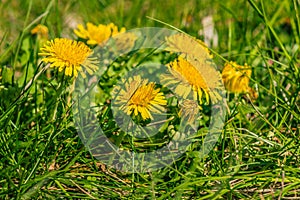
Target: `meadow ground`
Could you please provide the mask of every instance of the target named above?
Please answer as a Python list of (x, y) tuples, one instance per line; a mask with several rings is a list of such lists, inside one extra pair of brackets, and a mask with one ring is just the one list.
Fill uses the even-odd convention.
[[(216, 0), (171, 0), (167, 1), (147, 0), (101, 0), (79, 1), (53, 0), (46, 1), (36, 0), (1, 0), (0, 7), (0, 199), (300, 199), (300, 56), (299, 52), (300, 38), (300, 0), (241, 0), (220, 1)], [(125, 39), (112, 39), (117, 50), (90, 40), (91, 32), (85, 30), (87, 22), (106, 25), (113, 23), (118, 27), (118, 31), (149, 27), (164, 28), (180, 31), (205, 42), (208, 48), (195, 53), (196, 46), (204, 47), (199, 41), (176, 37), (173, 44), (183, 47), (187, 52), (172, 53), (156, 49), (140, 49), (141, 35), (125, 35)], [(172, 141), (174, 145), (189, 141), (179, 156), (168, 162), (146, 162), (126, 170), (121, 166), (109, 164), (111, 158), (114, 162), (121, 162), (121, 157), (107, 153), (105, 148), (91, 151), (106, 144), (98, 143), (88, 147), (90, 138), (103, 136), (107, 138), (118, 147), (142, 155), (157, 151)], [(147, 84), (129, 72), (153, 62), (169, 66), (164, 83), (151, 85), (150, 77), (156, 77), (151, 68), (146, 68), (146, 72), (139, 72), (149, 77)], [(214, 77), (222, 77), (226, 91), (223, 103), (224, 109), (214, 114), (212, 85)], [(221, 111), (224, 117), (221, 130), (214, 139), (212, 149), (200, 157), (201, 147), (208, 144), (206, 139)], [(213, 60), (215, 76), (207, 79), (209, 83), (201, 83), (203, 76), (192, 63), (201, 63)], [(140, 124), (145, 128), (130, 130), (131, 124), (124, 124), (128, 128), (125, 132), (117, 119), (119, 111), (124, 119), (130, 115), (136, 124)], [(188, 97), (188, 91), (198, 87), (197, 101), (184, 101), (178, 96)], [(97, 37), (102, 34), (109, 39), (114, 33), (111, 27), (104, 31), (104, 26), (93, 33)], [(80, 68), (70, 67), (73, 62), (83, 65), (80, 69), (88, 71), (86, 79), (79, 71), (78, 77), (73, 76)], [(98, 60), (85, 59), (92, 48), (96, 53)], [(157, 134), (142, 138), (138, 135), (145, 132), (156, 130)], [(99, 79), (93, 79), (89, 74), (93, 74), (98, 68), (102, 73)], [(120, 52), (125, 49), (135, 49), (121, 54), (112, 60), (115, 50)], [(70, 38), (66, 41), (58, 40), (51, 45), (45, 42), (56, 38)], [(151, 123), (149, 112), (160, 120)], [(196, 131), (191, 137), (192, 126), (189, 121), (196, 124)], [(88, 91), (80, 87), (93, 85), (95, 89)], [(187, 55), (201, 53), (198, 60)], [(92, 127), (93, 122), (103, 130), (99, 136), (99, 129)], [(102, 160), (96, 157), (103, 154), (110, 155)], [(150, 128), (155, 122), (163, 127)], [(40, 23), (43, 28), (32, 31)], [(157, 36), (152, 32), (149, 41)], [(172, 88), (167, 86), (170, 81), (174, 84)], [(78, 24), (83, 24), (82, 30), (78, 29)], [(83, 43), (67, 43), (73, 40)], [(56, 62), (56, 67), (48, 68)], [(122, 87), (126, 82), (130, 87)], [(204, 56), (210, 57), (203, 61)]]

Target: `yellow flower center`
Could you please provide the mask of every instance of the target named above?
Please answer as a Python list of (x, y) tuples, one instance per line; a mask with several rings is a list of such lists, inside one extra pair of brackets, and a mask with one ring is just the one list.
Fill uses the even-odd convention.
[(178, 60), (170, 64), (174, 70), (178, 72), (193, 88), (198, 89), (207, 89), (207, 87), (206, 83), (203, 78), (198, 69), (197, 69), (191, 64), (187, 61), (180, 57), (179, 56)]
[(90, 55), (91, 51), (84, 43), (80, 42), (72, 41), (73, 40), (63, 39), (59, 40), (55, 39), (53, 44), (53, 41), (51, 45), (52, 47), (53, 56), (54, 56), (62, 61), (66, 63), (66, 66), (72, 66), (70, 65), (77, 66), (83, 64), (87, 57)]
[[(139, 76), (129, 77), (127, 84), (125, 83), (125, 88), (121, 90), (120, 86), (117, 86), (113, 93), (117, 95), (116, 100), (116, 104), (120, 106), (120, 110), (124, 110), (127, 115), (132, 115), (137, 116), (141, 114), (142, 119), (146, 120), (147, 119), (153, 119), (151, 112), (156, 113), (160, 113), (165, 110), (164, 105), (168, 105), (164, 95), (159, 88), (155, 89), (155, 83), (153, 82), (148, 83), (148, 79), (143, 79)], [(127, 80), (122, 81), (125, 82)]]
[(99, 25), (99, 27), (98, 27), (94, 25), (90, 25), (89, 23), (88, 29), (89, 37), (91, 40), (95, 40), (98, 44), (100, 44), (106, 40), (111, 36), (111, 30), (107, 27), (103, 25)]
[(155, 90), (154, 87), (155, 84), (154, 83), (150, 83), (146, 85), (143, 85), (137, 89), (133, 95), (132, 96), (130, 100), (129, 105), (135, 105), (144, 107), (148, 107), (155, 98), (159, 90)]

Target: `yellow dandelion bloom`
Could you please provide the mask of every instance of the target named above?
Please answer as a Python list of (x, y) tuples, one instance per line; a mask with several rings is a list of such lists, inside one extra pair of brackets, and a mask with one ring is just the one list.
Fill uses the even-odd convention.
[(121, 33), (125, 32), (126, 29), (124, 27), (119, 31), (117, 26), (116, 26), (112, 23), (111, 23), (107, 25), (100, 24), (97, 26), (91, 23), (87, 23), (86, 26), (86, 28), (81, 24), (78, 25), (77, 29), (74, 30), (74, 33), (80, 38), (85, 39), (87, 40), (87, 44), (92, 45), (102, 45), (111, 37), (119, 33)]
[(114, 44), (107, 47), (114, 48), (110, 50), (117, 51), (119, 53), (123, 53), (132, 49), (134, 46), (137, 39), (138, 38), (136, 34), (129, 32), (125, 32), (127, 33), (118, 34), (112, 37)]
[(37, 35), (37, 39), (40, 40), (41, 43), (43, 43), (47, 41), (49, 36), (48, 35), (49, 32), (47, 27), (44, 25), (40, 24), (39, 23), (36, 27), (31, 30), (31, 34), (33, 35)]
[(226, 89), (231, 92), (238, 93), (243, 93), (248, 92), (250, 91), (249, 82), (251, 74), (251, 70), (249, 66), (246, 64), (243, 66), (239, 65), (235, 62), (230, 61), (229, 63), (226, 63), (223, 69), (222, 74), (222, 78)]
[(125, 83), (125, 88), (116, 87), (115, 92), (114, 90), (114, 95), (116, 95), (116, 104), (120, 106), (120, 110), (122, 110), (128, 115), (132, 115), (137, 116), (140, 114), (143, 120), (150, 119), (154, 120), (150, 112), (156, 113), (160, 113), (166, 109), (163, 106), (167, 104), (167, 102), (163, 94), (159, 88), (155, 89), (155, 82), (149, 82), (148, 84), (148, 79), (143, 79), (139, 76), (129, 77), (128, 81), (123, 80)]
[[(219, 87), (218, 83), (220, 78), (219, 74), (211, 66), (198, 64), (195, 60), (193, 64), (192, 64), (183, 58), (184, 57), (179, 56), (178, 59), (172, 62), (167, 65), (169, 70), (170, 74), (165, 74), (161, 75), (161, 80), (165, 87), (171, 86), (175, 88), (172, 88), (176, 94), (186, 99), (192, 92), (194, 100), (198, 100), (201, 105), (204, 96), (207, 103), (208, 103), (211, 97), (212, 101), (216, 102), (220, 97), (211, 90)], [(209, 81), (206, 79), (209, 78)], [(199, 68), (202, 67), (203, 69)]]
[(41, 53), (38, 55), (46, 57), (41, 60), (45, 63), (50, 63), (50, 67), (58, 68), (59, 72), (65, 71), (65, 75), (77, 77), (79, 71), (84, 78), (85, 76), (82, 67), (91, 75), (98, 67), (96, 66), (97, 62), (94, 58), (89, 57), (92, 53), (91, 49), (83, 43), (64, 38), (57, 38), (47, 42), (41, 49)]
[(195, 57), (200, 57), (205, 59), (209, 59), (213, 58), (213, 56), (209, 50), (204, 42), (200, 40), (190, 36), (182, 33), (178, 33), (178, 34), (173, 35), (166, 38), (166, 50), (169, 51), (179, 53), (187, 54), (191, 55)]

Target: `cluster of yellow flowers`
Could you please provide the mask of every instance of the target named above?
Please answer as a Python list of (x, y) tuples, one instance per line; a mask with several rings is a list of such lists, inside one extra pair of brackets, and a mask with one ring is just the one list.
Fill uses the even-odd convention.
[[(192, 93), (193, 99), (198, 101), (200, 105), (205, 101), (206, 103), (219, 101), (220, 97), (214, 90), (223, 83), (228, 91), (236, 93), (246, 93), (251, 91), (249, 84), (251, 73), (251, 69), (247, 64), (241, 66), (234, 62), (230, 62), (226, 63), (221, 75), (214, 68), (209, 65), (209, 62), (213, 57), (210, 51), (202, 41), (183, 34), (176, 34), (166, 38), (166, 50), (179, 54), (178, 58), (167, 65), (170, 74), (161, 74), (161, 81), (164, 86), (169, 87), (174, 86), (173, 91), (178, 95), (185, 99)], [(136, 36), (129, 33), (125, 33), (125, 39), (121, 34), (118, 38), (118, 34), (127, 31), (124, 27), (120, 29), (112, 23), (105, 25), (101, 24), (97, 26), (91, 23), (87, 23), (86, 28), (80, 24), (73, 32), (86, 43), (65, 38), (58, 38), (45, 42), (39, 55), (44, 56), (42, 60), (45, 63), (50, 63), (51, 67), (58, 68), (59, 73), (64, 71), (65, 75), (77, 77), (79, 72), (85, 78), (85, 71), (91, 74), (97, 70), (97, 60), (91, 57), (93, 50), (87, 45), (97, 45), (101, 47), (112, 37), (116, 36), (115, 42), (125, 49), (136, 40)], [(119, 89), (116, 101), (120, 105), (120, 109), (127, 114), (136, 116), (140, 114), (144, 120), (153, 118), (150, 112), (161, 113), (167, 103), (166, 99), (160, 89), (155, 87), (155, 83), (142, 78), (139, 76), (135, 76), (124, 81), (125, 88)], [(48, 28), (42, 25), (40, 25), (32, 30), (32, 34), (37, 34), (38, 38), (43, 40), (48, 39)], [(189, 114), (196, 115), (195, 109), (196, 107), (193, 102), (187, 101), (182, 104), (186, 106)], [(180, 113), (184, 116), (191, 118), (191, 116), (187, 116), (186, 112), (181, 110)]]
[(75, 29), (74, 32), (79, 38), (86, 40), (86, 44), (83, 42), (65, 38), (56, 38), (53, 40), (48, 41), (48, 28), (43, 25), (39, 25), (32, 29), (31, 33), (36, 34), (38, 39), (44, 46), (40, 50), (42, 51), (38, 54), (45, 57), (41, 60), (45, 63), (50, 63), (50, 67), (58, 68), (59, 72), (64, 71), (65, 75), (72, 77), (72, 76), (77, 77), (79, 71), (84, 78), (86, 76), (84, 72), (85, 71), (91, 74), (97, 70), (97, 60), (92, 57), (94, 51), (87, 45), (96, 45), (103, 46), (107, 41), (110, 38), (117, 35), (117, 34), (125, 32), (125, 28), (123, 28), (119, 31), (117, 26), (112, 23), (105, 25), (101, 24), (97, 26), (91, 23), (87, 23), (86, 28), (81, 24), (78, 25), (78, 29)]

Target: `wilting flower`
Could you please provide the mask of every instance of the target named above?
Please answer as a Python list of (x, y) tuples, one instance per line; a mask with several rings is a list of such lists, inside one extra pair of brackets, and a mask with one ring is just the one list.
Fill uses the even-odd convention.
[(31, 34), (33, 35), (37, 35), (37, 39), (41, 42), (41, 44), (47, 41), (48, 39), (48, 32), (49, 34), (48, 28), (44, 25), (40, 24), (39, 23), (36, 27), (31, 30)]
[(46, 57), (41, 60), (46, 63), (50, 63), (50, 67), (54, 67), (58, 68), (59, 72), (65, 70), (65, 75), (77, 77), (79, 71), (84, 78), (85, 76), (82, 67), (91, 75), (97, 68), (97, 62), (94, 58), (90, 58), (92, 51), (90, 48), (83, 43), (64, 38), (57, 38), (48, 42), (41, 49), (41, 53), (38, 54)]
[(205, 97), (206, 102), (209, 103), (210, 97), (214, 103), (219, 99), (219, 95), (212, 91), (219, 86), (219, 81), (220, 77), (218, 73), (211, 66), (198, 63), (200, 61), (196, 61), (192, 64), (183, 58), (184, 57), (179, 56), (178, 59), (172, 62), (167, 65), (169, 70), (170, 74), (165, 74), (161, 75), (161, 82), (167, 87), (169, 86), (177, 94), (185, 99), (193, 92), (193, 100), (198, 100), (201, 105), (203, 97)]
[(186, 54), (191, 55), (196, 58), (206, 59), (210, 59), (214, 57), (213, 56), (209, 50), (204, 42), (200, 40), (183, 33), (179, 33), (168, 37), (166, 37), (166, 50), (169, 51), (173, 52)]
[(249, 82), (251, 74), (251, 70), (249, 66), (246, 64), (243, 66), (239, 65), (235, 62), (229, 61), (231, 62), (226, 63), (223, 69), (222, 74), (222, 78), (226, 89), (231, 92), (238, 93), (245, 93), (250, 91)]
[(124, 27), (119, 30), (121, 31), (118, 31), (118, 27), (111, 23), (107, 25), (100, 24), (97, 26), (91, 23), (87, 23), (86, 26), (86, 28), (81, 24), (78, 25), (78, 29), (75, 29), (74, 32), (79, 38), (85, 39), (87, 40), (87, 44), (92, 45), (102, 45), (111, 37), (119, 33), (121, 33), (125, 32), (125, 28)]
[(182, 104), (181, 108), (179, 112), (179, 114), (183, 119), (189, 123), (194, 123), (197, 118), (199, 115), (199, 110), (202, 108), (198, 106), (197, 102), (193, 100), (185, 99)]
[(156, 113), (160, 113), (166, 109), (163, 106), (167, 104), (167, 102), (163, 94), (159, 88), (155, 88), (155, 82), (148, 82), (148, 79), (143, 79), (139, 76), (134, 76), (133, 78), (131, 77), (126, 80), (122, 80), (126, 83), (124, 88), (116, 87), (113, 93), (116, 97), (116, 104), (120, 106), (120, 110), (122, 110), (128, 115), (132, 115), (137, 116), (140, 114), (143, 120), (149, 119), (153, 119), (151, 112)]

